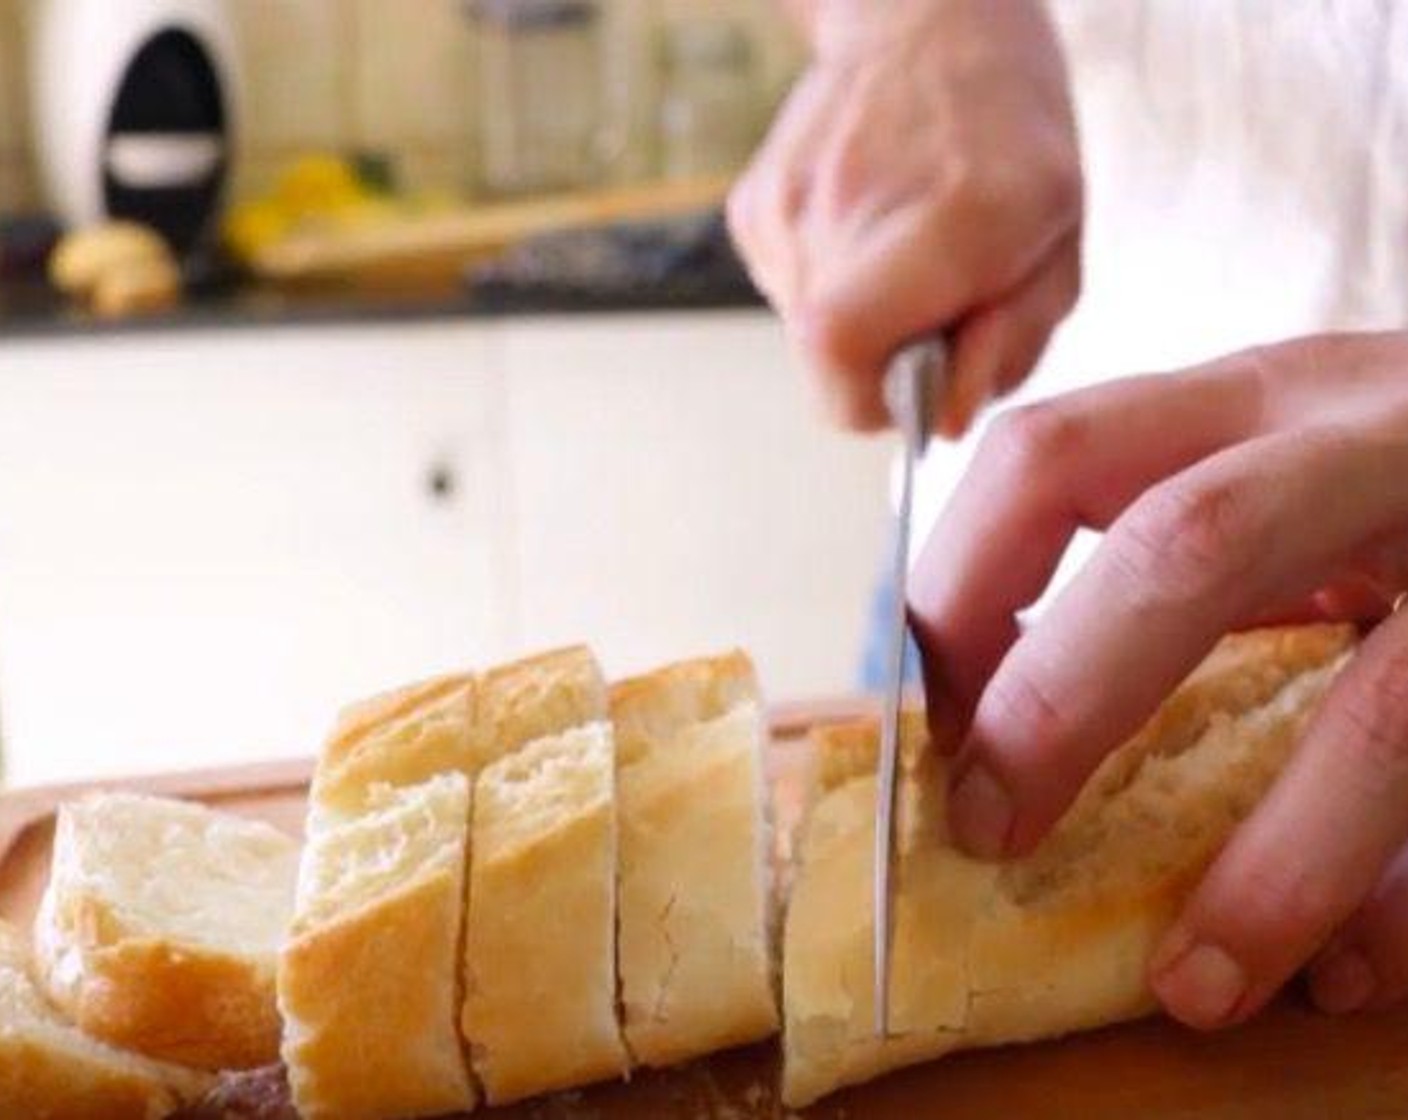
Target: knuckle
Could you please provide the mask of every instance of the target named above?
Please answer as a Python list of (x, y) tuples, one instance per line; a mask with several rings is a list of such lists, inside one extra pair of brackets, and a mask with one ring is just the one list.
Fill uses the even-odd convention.
[(869, 364), (873, 332), (863, 307), (844, 295), (811, 296), (797, 311), (796, 328), (803, 350), (812, 364), (822, 372), (844, 383), (868, 383), (874, 380)]
[(955, 154), (949, 158), (940, 195), (951, 212), (974, 222), (1020, 220), (1025, 228), (1046, 231), (1065, 230), (1077, 224), (1083, 205), (1083, 187), (1079, 169), (1071, 167), (1066, 159), (1027, 153), (1021, 159), (1009, 157), (977, 158)]
[(826, 371), (823, 367), (818, 375), (822, 407), (832, 423), (847, 431), (872, 431), (884, 426), (885, 415), (880, 405), (865, 391), (865, 387), (857, 380), (846, 375)]
[(728, 194), (726, 201), (726, 220), (731, 235), (737, 245), (746, 246), (749, 242), (755, 226), (754, 217), (755, 207), (753, 181), (750, 173), (739, 180)]
[(779, 174), (772, 190), (772, 203), (779, 223), (789, 228), (794, 226), (806, 210), (811, 193), (811, 179), (803, 170), (789, 167)]
[(1237, 885), (1236, 898), (1229, 900), (1236, 924), (1246, 931), (1246, 937), (1273, 945), (1317, 941), (1327, 934), (1341, 916), (1339, 894), (1328, 880), (1303, 870), (1293, 871), (1283, 867), (1258, 869), (1245, 874)]
[(1372, 669), (1358, 673), (1344, 696), (1344, 702), (1337, 706), (1343, 729), (1342, 749), (1376, 776), (1402, 778), (1408, 775), (1408, 646), (1401, 645), (1382, 655)]
[(859, 343), (853, 335), (854, 328), (848, 319), (811, 308), (798, 313), (794, 324), (796, 344), (811, 375), (821, 405), (826, 415), (834, 424), (851, 431), (869, 431), (884, 426), (886, 416), (877, 379), (867, 375), (857, 356)]
[(1026, 178), (1027, 187), (1032, 193), (1032, 206), (1035, 212), (1043, 216), (1050, 225), (1066, 226), (1077, 220), (1083, 206), (1083, 183), (1078, 165), (1061, 153), (1044, 160), (1041, 173)]
[(986, 729), (1001, 727), (1003, 739), (1024, 744), (1040, 753), (1047, 753), (1052, 745), (1063, 741), (1067, 724), (1053, 692), (1029, 671), (1015, 666), (998, 674), (993, 680), (983, 698), (981, 719)]
[(1055, 463), (1076, 456), (1088, 444), (1089, 428), (1086, 417), (1068, 406), (1053, 401), (1007, 409), (993, 420), (981, 442), (977, 457), (988, 472), (1024, 479), (1040, 478), (1042, 472), (1050, 471)]
[(1251, 575), (1256, 556), (1247, 543), (1255, 539), (1253, 504), (1241, 482), (1225, 480), (1194, 485), (1167, 483), (1145, 494), (1116, 525), (1109, 539), (1109, 558), (1126, 593), (1152, 606), (1160, 603), (1181, 604), (1220, 595), (1226, 588), (1238, 586)]
[(1064, 270), (1058, 298), (1057, 320), (1064, 319), (1075, 307), (1079, 301), (1083, 289), (1084, 269), (1078, 242), (1068, 250), (1069, 258), (1068, 267)]
[(802, 348), (812, 366), (829, 379), (849, 380), (848, 368), (854, 347), (854, 325), (843, 309), (829, 302), (812, 299), (798, 311), (796, 326)]
[(950, 170), (946, 195), (947, 208), (955, 221), (971, 224), (976, 229), (990, 228), (997, 223), (1010, 222), (1020, 215), (1026, 204), (1016, 179), (1001, 162), (981, 163), (967, 159), (958, 161)]

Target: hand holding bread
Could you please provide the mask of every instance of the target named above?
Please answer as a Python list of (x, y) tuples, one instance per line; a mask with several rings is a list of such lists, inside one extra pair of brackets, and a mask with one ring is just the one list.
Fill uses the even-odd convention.
[[(910, 596), (936, 708), (971, 716), (971, 729), (952, 766), (952, 826), (965, 849), (994, 858), (1029, 853), (1064, 813), (1107, 754), (1143, 722), (1226, 631), (1261, 621), (1384, 617), (1408, 576), (1408, 332), (1311, 338), (1250, 350), (1186, 372), (1121, 380), (1008, 413), (995, 422), (914, 570)], [(1399, 613), (1380, 624), (1335, 684), (1291, 766), (1211, 868), (1159, 954), (1155, 990), (1173, 1015), (1200, 1028), (1236, 1022), (1255, 1012), (1307, 961), (1318, 1002), (1334, 1011), (1394, 1003), (1408, 991), (1408, 614)], [(1074, 532), (1083, 526), (1105, 530), (1095, 555), (1034, 624), (1019, 631), (1015, 614), (1038, 598)]]

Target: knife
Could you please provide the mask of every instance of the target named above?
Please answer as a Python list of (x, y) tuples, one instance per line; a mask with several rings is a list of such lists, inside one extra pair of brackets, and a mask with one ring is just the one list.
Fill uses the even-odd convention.
[(889, 1001), (893, 904), (893, 866), (896, 831), (897, 776), (899, 753), (899, 724), (904, 683), (907, 640), (907, 582), (915, 469), (927, 446), (935, 405), (944, 392), (947, 350), (941, 339), (927, 338), (905, 345), (890, 361), (884, 380), (884, 395), (889, 412), (904, 441), (901, 491), (894, 535), (893, 608), (877, 777), (873, 895), (874, 1034), (883, 1039), (889, 1035)]

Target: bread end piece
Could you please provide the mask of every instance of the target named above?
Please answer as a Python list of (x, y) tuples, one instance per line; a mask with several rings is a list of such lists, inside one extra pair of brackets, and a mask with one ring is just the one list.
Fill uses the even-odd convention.
[(1144, 976), (1153, 947), (1229, 834), (1274, 780), (1355, 639), (1348, 627), (1321, 626), (1256, 632), (1227, 639), (1136, 735), (1105, 760), (1068, 813), (1031, 856), (1005, 864), (980, 863), (958, 853), (947, 842), (945, 759), (926, 747), (923, 720), (906, 719), (892, 997), (898, 1037), (880, 1042), (871, 1037), (870, 884), (874, 813), (874, 725), (824, 731), (817, 749), (833, 753), (806, 826), (800, 870), (787, 918), (784, 989), (786, 1028), (783, 1097), (789, 1107), (803, 1107), (835, 1089), (958, 1049), (1049, 1037), (1143, 1015), (1155, 1007)]
[(296, 920), (280, 959), (278, 985), (285, 1026), (283, 1052), (294, 1102), (304, 1120), (380, 1120), (468, 1111), (477, 1103), (455, 1022), (470, 787), (463, 774), (444, 774), (415, 787), (373, 787), (361, 816), (314, 833), (305, 850)]
[(616, 836), (612, 738), (609, 724), (599, 722), (536, 741), (485, 769), (476, 787), (465, 955), (465, 997), (461, 1027), (470, 1044), (474, 1069), (491, 1104), (627, 1074), (629, 1065), (616, 1017)]
[(160, 1120), (182, 1105), (194, 1101), (211, 1086), (213, 1079), (202, 1073), (149, 1061), (92, 1039), (62, 1017), (40, 994), (28, 949), (18, 931), (0, 921), (0, 1104), (6, 1117), (54, 1120)]
[(624, 1028), (631, 1053), (640, 1064), (665, 1067), (705, 1053), (770, 1037), (778, 1027), (772, 947), (771, 865), (764, 765), (765, 728), (754, 671), (745, 654), (684, 661), (612, 688), (612, 717), (622, 741), (618, 764), (621, 835), (620, 880), (620, 947)]
[(298, 848), (294, 840), (266, 824), (221, 813), (196, 804), (134, 794), (98, 794), (59, 809), (51, 878), (36, 918), (35, 937), (40, 972), (49, 997), (85, 1031), (112, 1044), (160, 1060), (209, 1070), (253, 1068), (277, 1060), (281, 1026), (274, 995), (277, 952), (291, 917)]

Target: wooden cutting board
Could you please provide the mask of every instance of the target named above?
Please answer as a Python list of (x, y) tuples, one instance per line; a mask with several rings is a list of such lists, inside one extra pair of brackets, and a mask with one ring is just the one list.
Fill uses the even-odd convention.
[[(1159, 1018), (1052, 1042), (953, 1056), (836, 1095), (802, 1114), (816, 1120), (1137, 1120), (1343, 1120), (1408, 1118), (1408, 1010), (1331, 1020), (1312, 1012), (1290, 994), (1255, 1021), (1234, 1031), (1202, 1036)], [(90, 789), (116, 787), (193, 798), (223, 809), (264, 819), (297, 835), (301, 825), (310, 763), (295, 761), (208, 772), (0, 795), (0, 918), (28, 923), (46, 878), (55, 806)], [(712, 1057), (682, 1069), (637, 1075), (630, 1084), (608, 1085), (475, 1115), (506, 1120), (754, 1120), (787, 1116), (776, 1099), (777, 1046), (769, 1044)], [(795, 818), (801, 803), (809, 756), (802, 734), (808, 725), (856, 711), (856, 704), (790, 707), (774, 721), (779, 740), (771, 759), (780, 826)]]
[(708, 210), (721, 205), (732, 182), (728, 177), (715, 177), (624, 186), (509, 202), (458, 206), (430, 213), (393, 218), (358, 229), (326, 228), (294, 233), (263, 248), (247, 264), (257, 277), (270, 283), (307, 285), (341, 282), (377, 289), (409, 289), (459, 284), (466, 265), (491, 257), (534, 236), (556, 231), (600, 226), (628, 220), (655, 220)]

